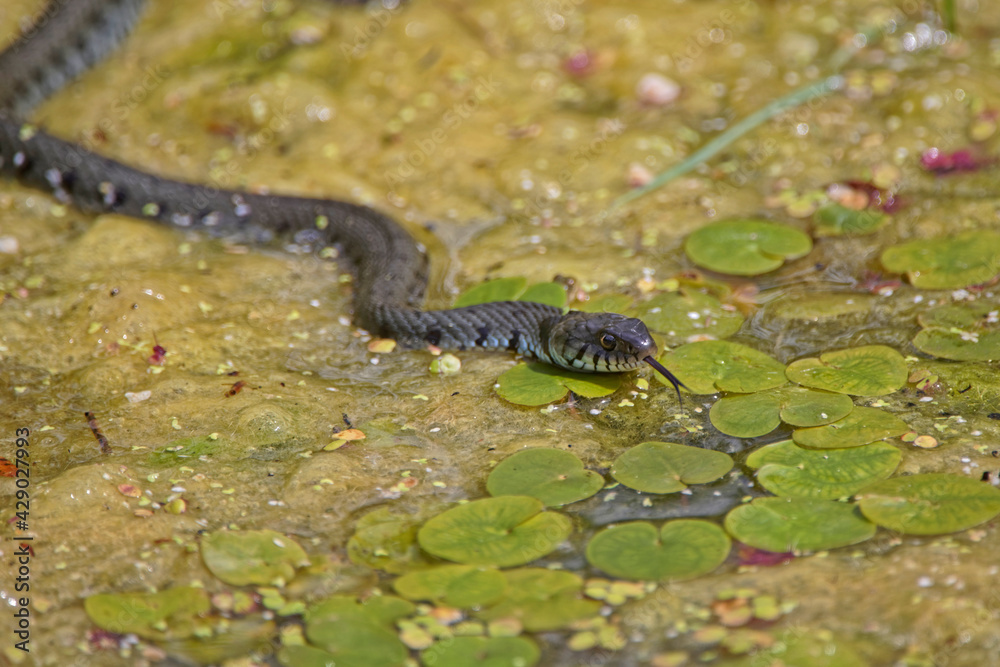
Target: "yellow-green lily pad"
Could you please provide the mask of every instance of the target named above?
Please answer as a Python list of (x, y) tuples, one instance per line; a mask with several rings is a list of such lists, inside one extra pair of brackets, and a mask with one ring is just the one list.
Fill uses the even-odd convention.
[(532, 667), (538, 663), (541, 653), (534, 641), (523, 637), (487, 637), (460, 636), (441, 640), (420, 653), (421, 663), (426, 667), (469, 667), (473, 665), (477, 667)]
[(866, 517), (879, 525), (901, 533), (915, 535), (931, 535), (965, 530), (989, 520), (1000, 514), (1000, 489), (972, 478), (949, 474), (933, 473), (900, 477), (885, 480), (868, 488), (859, 497), (860, 508)]
[(578, 621), (595, 616), (600, 612), (601, 602), (583, 598), (583, 579), (572, 572), (542, 568), (521, 568), (504, 572), (507, 593), (501, 601), (476, 615), (487, 621), (511, 618), (517, 618), (527, 632), (542, 632), (565, 628)]
[(355, 525), (355, 533), (347, 542), (347, 553), (353, 563), (383, 570), (392, 573), (399, 573), (405, 571), (421, 558), (416, 542), (419, 520), (412, 516), (392, 513), (387, 507), (380, 507), (360, 518)]
[(523, 496), (502, 496), (478, 500), (457, 506), (430, 519), (418, 532), (419, 545), (427, 552), (438, 557), (464, 564), (510, 567), (530, 562), (551, 552), (570, 535), (573, 526), (568, 518), (555, 512), (545, 512), (543, 503), (535, 498)]
[(899, 449), (887, 443), (879, 442), (856, 448), (821, 450), (810, 450), (796, 446), (792, 440), (785, 440), (758, 449), (747, 458), (746, 465), (757, 469), (757, 479), (764, 488), (778, 496), (832, 500), (852, 495), (890, 476), (898, 466), (901, 456)]
[(715, 524), (703, 520), (682, 519), (666, 522), (659, 531), (653, 524), (642, 521), (624, 523), (605, 529), (593, 537), (587, 546), (586, 555), (588, 562), (612, 576), (633, 580), (657, 581), (687, 579), (709, 573), (719, 566), (729, 554), (731, 543), (724, 531)]
[(1000, 305), (988, 302), (950, 304), (932, 309), (918, 316), (918, 321), (925, 328), (912, 340), (915, 347), (928, 354), (942, 358), (961, 361), (984, 361), (1000, 359)]
[(865, 518), (854, 504), (815, 499), (763, 497), (735, 508), (728, 513), (724, 522), (726, 530), (736, 539), (755, 548), (778, 553), (791, 552), (805, 552), (829, 549), (850, 545), (869, 539), (875, 534), (876, 526)]
[(548, 506), (558, 506), (582, 500), (596, 494), (604, 486), (604, 479), (600, 474), (584, 468), (581, 460), (569, 451), (545, 448), (532, 448), (514, 454), (497, 465), (487, 478), (487, 490), (492, 496), (515, 495), (535, 497)]
[(791, 425), (800, 427), (821, 425), (842, 419), (855, 408), (850, 396), (791, 386), (785, 386), (757, 393), (727, 396), (717, 401), (710, 410), (710, 418), (714, 426), (722, 432), (737, 437), (757, 437), (771, 432), (783, 421)]
[(682, 288), (678, 291), (661, 294), (632, 308), (628, 313), (642, 320), (652, 330), (666, 334), (668, 344), (673, 345), (685, 342), (696, 336), (702, 336), (720, 339), (730, 336), (738, 331), (745, 318), (741, 313), (734, 309), (724, 309), (721, 302), (715, 297), (698, 290)]
[(272, 530), (246, 531), (219, 530), (202, 536), (200, 543), (201, 555), (206, 566), (215, 577), (226, 583), (239, 586), (252, 584), (281, 586), (293, 577), (296, 569), (309, 565), (309, 559), (303, 549), (291, 538)]
[(860, 210), (852, 209), (836, 203), (832, 203), (819, 208), (814, 215), (813, 219), (815, 224), (814, 232), (817, 237), (871, 234), (884, 225), (888, 218), (884, 213), (876, 209), (867, 208)]
[(564, 288), (556, 283), (538, 283), (528, 286), (525, 277), (513, 277), (492, 280), (476, 285), (462, 293), (453, 303), (455, 308), (491, 302), (520, 300), (541, 303), (561, 308), (566, 305), (566, 293)]
[(393, 582), (394, 590), (403, 597), (412, 600), (425, 600), (458, 608), (479, 607), (494, 603), (504, 596), (507, 586), (507, 581), (503, 574), (496, 569), (465, 565), (444, 565), (406, 574)]
[(570, 391), (586, 398), (595, 398), (609, 395), (618, 389), (621, 384), (620, 374), (598, 374), (580, 373), (557, 368), (547, 364), (535, 363), (517, 364), (499, 377), (497, 392), (505, 400), (519, 405), (534, 406), (547, 404), (562, 399)]
[(786, 261), (806, 255), (812, 249), (812, 241), (807, 234), (788, 226), (762, 220), (743, 219), (721, 221), (708, 224), (689, 235), (685, 242), (685, 252), (692, 261), (700, 267), (726, 274), (747, 276), (763, 274), (778, 268)]
[(198, 616), (205, 614), (210, 610), (211, 605), (208, 594), (203, 588), (178, 587), (151, 593), (118, 593), (93, 595), (84, 601), (85, 611), (93, 623), (102, 629), (119, 634), (134, 634), (140, 637), (157, 640), (179, 639), (192, 636), (198, 624)]
[(984, 230), (971, 230), (951, 236), (912, 241), (893, 246), (882, 253), (881, 262), (887, 270), (898, 273), (905, 273), (913, 286), (929, 289), (954, 289), (987, 282), (996, 275), (1000, 266), (1000, 233)]
[(902, 435), (909, 430), (907, 424), (897, 417), (880, 409), (864, 407), (855, 407), (846, 417), (830, 424), (816, 427), (796, 429), (791, 436), (799, 446), (815, 449), (829, 449), (857, 447), (890, 437)]
[(611, 474), (617, 481), (630, 488), (647, 493), (674, 493), (688, 488), (688, 484), (707, 483), (720, 478), (732, 469), (734, 460), (725, 453), (670, 442), (645, 442), (627, 450), (617, 457), (611, 469)]
[(784, 365), (769, 355), (744, 345), (728, 341), (709, 340), (686, 344), (660, 356), (659, 361), (679, 379), (695, 394), (709, 394), (721, 391), (747, 393), (761, 391), (786, 384)]
[(785, 371), (789, 380), (810, 387), (840, 393), (861, 396), (878, 396), (894, 392), (905, 384), (908, 372), (902, 355), (894, 349), (880, 345), (870, 345), (824, 353), (818, 358), (800, 359), (790, 364)]
[[(413, 613), (415, 606), (410, 602), (391, 596), (377, 596), (360, 603), (351, 596), (334, 596), (309, 607), (304, 614), (306, 622), (306, 636), (311, 644), (331, 654), (337, 667), (400, 667), (406, 662), (408, 651), (395, 632), (394, 621)], [(312, 657), (323, 657), (313, 652)]]

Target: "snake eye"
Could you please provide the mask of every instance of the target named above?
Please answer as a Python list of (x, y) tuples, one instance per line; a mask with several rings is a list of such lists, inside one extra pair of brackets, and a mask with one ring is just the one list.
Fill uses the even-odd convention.
[(601, 346), (605, 349), (609, 351), (615, 349), (617, 341), (617, 338), (613, 335), (609, 333), (606, 333), (601, 336), (600, 341)]

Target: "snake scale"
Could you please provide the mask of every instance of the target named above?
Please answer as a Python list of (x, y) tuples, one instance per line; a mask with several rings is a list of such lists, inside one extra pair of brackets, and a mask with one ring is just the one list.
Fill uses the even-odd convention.
[(590, 372), (625, 372), (650, 364), (679, 390), (681, 383), (655, 360), (656, 345), (642, 321), (611, 313), (562, 312), (560, 308), (532, 302), (505, 301), (444, 310), (421, 310), (429, 265), (424, 249), (397, 223), (373, 209), (341, 201), (224, 190), (164, 178), (135, 169), (48, 134), (25, 120), (33, 107), (108, 54), (128, 34), (142, 12), (146, 0), (55, 0), (0, 56), (0, 174), (49, 193), (88, 212), (114, 213), (186, 228), (204, 228), (221, 231), (260, 230), (290, 236), (298, 242), (337, 247), (355, 271), (353, 300), (355, 324), (377, 335), (394, 338), (403, 347), (418, 348), (430, 344), (446, 349), (508, 350), (566, 369)]

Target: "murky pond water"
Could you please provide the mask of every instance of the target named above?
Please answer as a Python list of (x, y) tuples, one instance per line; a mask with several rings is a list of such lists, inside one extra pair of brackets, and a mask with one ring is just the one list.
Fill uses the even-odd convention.
[[(429, 299), (442, 307), (460, 289), (497, 276), (571, 277), (587, 291), (633, 295), (693, 267), (682, 251), (683, 238), (709, 221), (740, 216), (764, 217), (809, 229), (784, 192), (804, 196), (845, 180), (868, 181), (887, 173), (904, 205), (873, 235), (819, 239), (811, 253), (760, 279), (728, 280), (760, 290), (737, 339), (784, 361), (871, 342), (890, 345), (941, 379), (926, 396), (911, 386), (882, 399), (884, 407), (941, 444), (924, 450), (898, 440), (902, 473), (999, 474), (996, 365), (931, 360), (910, 345), (922, 308), (967, 296), (885, 284), (879, 254), (893, 243), (996, 226), (996, 173), (991, 170), (935, 178), (919, 165), (925, 148), (953, 150), (981, 137), (984, 155), (996, 144), (988, 125), (1000, 102), (998, 8), (971, 0), (959, 3), (959, 39), (947, 39), (919, 3), (591, 2), (419, 2), (391, 10), (342, 9), (316, 2), (185, 2), (155, 2), (134, 34), (113, 57), (40, 107), (32, 117), (50, 131), (150, 171), (211, 185), (340, 198), (371, 205), (406, 223), (429, 245), (437, 272)], [(493, 382), (516, 361), (505, 354), (462, 353), (460, 374), (432, 375), (427, 352), (372, 353), (350, 322), (350, 285), (334, 264), (281, 247), (219, 240), (113, 216), (90, 217), (36, 192), (0, 182), (0, 379), (3, 455), (13, 459), (15, 428), (31, 430), (32, 653), (15, 650), (10, 613), (3, 612), (1, 663), (52, 665), (136, 664), (159, 657), (156, 649), (99, 647), (81, 601), (97, 593), (160, 590), (193, 584), (226, 591), (205, 569), (198, 552), (199, 534), (225, 528), (272, 529), (293, 537), (328, 570), (286, 592), (291, 599), (392, 590), (388, 575), (350, 562), (345, 548), (358, 519), (377, 509), (426, 518), (460, 500), (485, 497), (485, 478), (495, 463), (526, 447), (567, 448), (600, 472), (627, 446), (654, 439), (726, 451), (737, 457), (781, 434), (745, 441), (720, 434), (707, 419), (716, 396), (686, 397), (682, 411), (668, 387), (571, 402), (546, 410), (513, 406), (496, 396)], [(996, 520), (976, 529), (929, 539), (880, 535), (867, 542), (770, 566), (735, 557), (711, 575), (645, 590), (643, 599), (611, 608), (601, 646), (588, 649), (579, 629), (537, 634), (545, 665), (676, 664), (684, 652), (693, 664), (1000, 665), (1000, 537)], [(623, 520), (722, 515), (756, 489), (747, 469), (689, 495), (656, 497), (615, 489), (563, 510), (577, 522), (574, 536), (545, 561), (596, 578), (582, 554), (593, 527)], [(636, 177), (668, 168), (742, 117), (828, 71), (828, 59), (868, 25), (882, 29), (845, 69), (846, 88), (767, 122), (695, 171), (609, 215), (611, 203)], [(754, 651), (695, 632), (707, 625), (723, 629), (721, 599), (764, 596), (787, 604), (776, 620), (734, 623)], [(681, 99), (665, 107), (641, 102), (636, 83), (657, 72), (681, 84)], [(802, 316), (800, 308), (828, 295), (850, 294), (865, 305), (836, 316)], [(0, 597), (14, 599), (15, 542), (3, 541)], [(0, 10), (0, 33), (7, 35), (37, 7), (22, 1)], [(13, 479), (0, 483), (7, 539), (16, 538)], [(188, 459), (167, 449), (207, 435), (206, 454)], [(322, 451), (348, 425), (364, 429), (368, 439)], [(776, 662), (798, 645), (823, 649), (812, 662)], [(111, 449), (103, 454), (85, 414), (91, 412)], [(228, 656), (236, 666), (263, 654), (241, 649)], [(187, 510), (175, 515), (160, 506), (179, 497)], [(157, 344), (168, 351), (162, 366), (149, 363)]]

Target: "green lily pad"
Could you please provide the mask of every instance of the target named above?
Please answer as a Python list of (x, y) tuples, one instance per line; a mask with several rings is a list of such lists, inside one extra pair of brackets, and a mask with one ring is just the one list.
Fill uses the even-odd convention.
[(402, 596), (411, 600), (426, 600), (458, 608), (477, 607), (491, 604), (503, 597), (507, 587), (505, 576), (496, 569), (465, 565), (444, 565), (407, 574), (393, 581), (394, 590)]
[(204, 535), (201, 539), (200, 546), (202, 558), (206, 566), (215, 577), (226, 583), (239, 586), (252, 584), (281, 586), (293, 577), (296, 568), (309, 565), (308, 557), (302, 548), (292, 539), (278, 532), (269, 530), (251, 531), (231, 531), (223, 530)]
[(866, 517), (879, 525), (904, 534), (929, 535), (953, 532), (968, 529), (1000, 515), (1000, 489), (972, 478), (939, 473), (899, 477), (885, 480), (868, 488), (859, 497), (860, 508)]
[(858, 396), (878, 396), (894, 392), (905, 384), (908, 372), (902, 355), (891, 348), (880, 345), (869, 345), (821, 354), (819, 358), (800, 359), (790, 364), (785, 371), (789, 380), (809, 387)]
[(621, 379), (619, 374), (599, 374), (579, 373), (539, 363), (517, 364), (499, 377), (497, 392), (505, 400), (519, 405), (534, 406), (547, 404), (561, 399), (570, 391), (587, 398), (595, 398), (609, 395), (620, 387)]
[(890, 437), (900, 436), (910, 430), (906, 423), (890, 413), (875, 408), (855, 407), (846, 417), (830, 424), (816, 427), (796, 429), (791, 436), (799, 446), (815, 449), (829, 449), (857, 447)]
[(735, 508), (728, 513), (724, 522), (726, 530), (736, 539), (755, 548), (778, 553), (789, 552), (804, 552), (830, 549), (857, 543), (872, 538), (876, 529), (875, 525), (864, 518), (855, 505), (825, 500), (763, 497)]
[(791, 386), (785, 386), (757, 393), (728, 396), (717, 401), (710, 410), (711, 423), (720, 431), (729, 435), (746, 438), (764, 435), (775, 429), (783, 421), (794, 426), (815, 426), (837, 421), (850, 413), (855, 407), (849, 396)]
[(766, 314), (788, 320), (809, 321), (822, 321), (845, 316), (867, 314), (873, 308), (877, 298), (867, 294), (807, 291), (803, 293), (789, 294), (766, 304)]
[(715, 297), (698, 290), (682, 288), (678, 291), (661, 294), (631, 309), (629, 314), (640, 318), (650, 329), (667, 334), (669, 344), (674, 345), (686, 342), (696, 336), (710, 337), (720, 339), (730, 336), (738, 331), (745, 319), (741, 313), (733, 309), (724, 309), (722, 303)]
[(918, 320), (924, 329), (917, 334), (913, 341), (914, 346), (928, 354), (946, 359), (962, 361), (984, 361), (1000, 359), (1000, 305), (988, 302), (972, 302), (951, 304), (929, 310), (918, 316)]
[(683, 519), (666, 522), (659, 531), (651, 523), (639, 521), (620, 524), (606, 529), (595, 535), (587, 546), (586, 555), (588, 562), (613, 576), (625, 579), (657, 581), (692, 578), (711, 572), (725, 560), (729, 553), (731, 544), (727, 535), (716, 525), (707, 521)]
[(277, 655), (278, 661), (285, 667), (329, 667), (337, 664), (338, 657), (332, 653), (312, 646), (304, 645), (286, 645), (281, 648)]
[(778, 496), (832, 500), (853, 495), (863, 489), (890, 476), (898, 466), (901, 456), (899, 449), (887, 443), (879, 442), (855, 448), (824, 450), (809, 450), (796, 446), (793, 441), (787, 440), (766, 446), (752, 453), (747, 459), (747, 465), (758, 470), (757, 479), (764, 488)]
[[(398, 619), (413, 613), (415, 609), (413, 603), (391, 596), (377, 596), (360, 603), (351, 596), (334, 596), (309, 607), (304, 614), (306, 622), (306, 636), (311, 644), (331, 654), (337, 667), (399, 667), (405, 663), (408, 656), (408, 649), (398, 638), (393, 624)], [(323, 657), (313, 653), (310, 657)]]
[(537, 664), (540, 658), (540, 650), (532, 640), (522, 637), (481, 637), (459, 636), (440, 641), (419, 654), (424, 667), (468, 667), (472, 665), (479, 667), (532, 667)]
[(627, 450), (617, 457), (611, 469), (612, 476), (622, 484), (636, 490), (649, 493), (674, 493), (688, 488), (688, 484), (705, 483), (713, 481), (728, 473), (733, 468), (733, 459), (724, 453), (670, 442), (645, 442)]
[(894, 246), (883, 252), (881, 262), (886, 269), (893, 272), (907, 274), (909, 280), (914, 286), (929, 289), (954, 289), (986, 282), (997, 275), (1000, 264), (1000, 233), (982, 230), (973, 230), (951, 236), (913, 241)]
[(744, 345), (727, 341), (716, 341), (710, 340), (686, 344), (660, 356), (659, 361), (674, 374), (695, 394), (709, 394), (721, 391), (747, 393), (761, 391), (786, 384), (784, 365), (768, 355)]
[(153, 593), (122, 593), (93, 595), (84, 601), (85, 611), (93, 623), (102, 629), (119, 634), (134, 634), (140, 637), (157, 640), (179, 639), (191, 636), (197, 627), (198, 616), (205, 614), (210, 610), (211, 605), (208, 594), (203, 588), (177, 587)]
[(875, 209), (868, 209), (856, 210), (834, 203), (819, 208), (814, 215), (814, 232), (817, 237), (849, 235), (862, 235), (872, 233), (884, 225), (888, 218), (884, 213)]
[(525, 277), (514, 277), (488, 281), (472, 287), (461, 294), (453, 303), (455, 308), (492, 302), (517, 300), (537, 302), (561, 308), (566, 305), (566, 293), (564, 288), (556, 283), (538, 283), (528, 286)]
[(487, 621), (510, 618), (518, 619), (527, 632), (542, 632), (565, 628), (578, 621), (599, 615), (601, 602), (583, 598), (583, 581), (581, 577), (570, 572), (543, 568), (520, 568), (504, 572), (507, 583), (507, 593), (501, 601), (476, 615)]
[(534, 448), (521, 451), (507, 458), (495, 467), (487, 479), (487, 490), (492, 496), (515, 495), (535, 497), (548, 506), (557, 506), (575, 502), (594, 495), (604, 486), (604, 479), (600, 474), (584, 468), (581, 460), (569, 451), (544, 448)]
[(568, 518), (555, 512), (544, 512), (542, 502), (534, 498), (523, 496), (502, 496), (478, 500), (457, 506), (430, 519), (418, 532), (419, 545), (426, 551), (441, 558), (465, 564), (509, 567), (528, 563), (553, 551), (571, 533), (572, 525)]
[(786, 261), (806, 255), (812, 249), (812, 242), (809, 236), (794, 228), (762, 220), (723, 220), (708, 224), (689, 235), (685, 242), (685, 252), (691, 260), (700, 267), (726, 274), (747, 276), (763, 274), (778, 268)]
[(572, 307), (573, 309), (585, 312), (590, 312), (625, 313), (632, 304), (633, 299), (625, 294), (615, 293), (610, 293), (597, 296), (591, 296), (587, 301), (575, 303)]
[(420, 521), (413, 516), (394, 514), (386, 507), (381, 507), (360, 518), (355, 526), (355, 533), (347, 542), (347, 553), (353, 563), (383, 570), (390, 573), (400, 573), (410, 568), (413, 563), (420, 561), (420, 554), (415, 540)]

